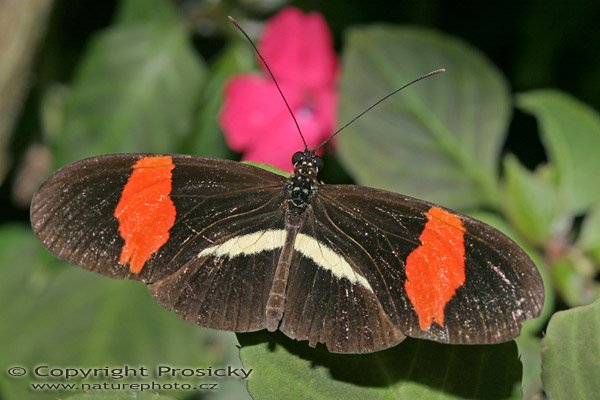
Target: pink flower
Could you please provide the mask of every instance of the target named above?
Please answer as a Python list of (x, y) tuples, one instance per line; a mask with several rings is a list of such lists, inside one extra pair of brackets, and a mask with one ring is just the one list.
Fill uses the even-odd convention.
[[(286, 8), (269, 20), (262, 34), (258, 47), (274, 74), (299, 124), (309, 148), (317, 146), (333, 132), (336, 121), (336, 93), (335, 88), (338, 66), (338, 61), (332, 45), (331, 35), (322, 16), (316, 13), (305, 14), (294, 8)], [(219, 121), (231, 150), (243, 153), (243, 160), (267, 163), (288, 171), (292, 171), (291, 157), (294, 152), (304, 150), (304, 145), (291, 117), (266, 69), (261, 65), (264, 72), (260, 75), (241, 75), (232, 78), (225, 87), (224, 102)]]

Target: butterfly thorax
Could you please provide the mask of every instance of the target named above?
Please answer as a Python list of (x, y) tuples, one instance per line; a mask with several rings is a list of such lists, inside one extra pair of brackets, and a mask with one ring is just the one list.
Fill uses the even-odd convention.
[(314, 193), (317, 182), (317, 174), (322, 165), (322, 159), (316, 155), (312, 151), (306, 150), (307, 151), (295, 153), (292, 158), (292, 162), (294, 166), (294, 172), (289, 182), (289, 192), (290, 196), (288, 202), (289, 210), (294, 213), (302, 213), (310, 203), (310, 198)]

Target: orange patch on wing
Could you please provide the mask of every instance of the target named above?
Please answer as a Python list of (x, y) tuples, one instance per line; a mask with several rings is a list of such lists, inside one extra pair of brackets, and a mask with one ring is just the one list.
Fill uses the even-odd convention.
[(446, 305), (455, 294), (457, 289), (465, 283), (465, 259), (464, 234), (466, 230), (460, 218), (452, 213), (437, 207), (432, 207), (425, 214), (428, 220), (420, 237), (421, 245), (408, 255), (406, 262), (406, 276), (405, 289), (418, 317), (420, 330), (428, 330), (434, 321), (442, 327), (444, 324), (444, 310)]
[(131, 273), (137, 274), (141, 272), (145, 264), (167, 241), (170, 235), (169, 231), (175, 223), (176, 209), (170, 197), (172, 186), (172, 171), (175, 166), (170, 156), (142, 157), (133, 166), (133, 171), (124, 188), (114, 214), (119, 222), (119, 232), (125, 243), (121, 251), (119, 263), (123, 265), (129, 264)]

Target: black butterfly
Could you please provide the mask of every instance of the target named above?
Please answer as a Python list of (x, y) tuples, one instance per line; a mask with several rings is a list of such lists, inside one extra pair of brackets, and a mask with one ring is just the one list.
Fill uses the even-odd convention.
[(207, 327), (242, 332), (279, 329), (293, 339), (308, 340), (311, 347), (322, 341), (332, 353), (367, 353), (392, 347), (408, 336), (448, 343), (498, 343), (517, 337), (524, 320), (538, 316), (545, 296), (540, 274), (525, 252), (499, 231), (475, 219), (411, 197), (363, 186), (323, 184), (316, 179), (323, 161), (308, 148), (293, 155), (294, 173), (288, 178), (239, 162), (179, 155), (119, 154), (89, 158), (69, 165), (52, 174), (35, 195), (30, 209), (33, 231), (50, 251), (73, 264), (111, 277), (143, 281), (160, 304), (175, 311), (182, 318)]

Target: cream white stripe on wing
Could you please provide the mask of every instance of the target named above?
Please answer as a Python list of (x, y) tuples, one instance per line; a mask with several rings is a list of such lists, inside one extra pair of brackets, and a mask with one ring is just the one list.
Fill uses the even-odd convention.
[[(234, 237), (219, 245), (208, 247), (198, 254), (198, 257), (203, 257), (211, 255), (218, 257), (226, 256), (232, 258), (241, 255), (249, 255), (277, 249), (283, 247), (286, 237), (286, 230), (265, 230)], [(296, 238), (294, 245), (294, 249), (317, 264), (320, 267), (330, 271), (335, 277), (346, 279), (352, 283), (357, 283), (372, 292), (371, 286), (365, 278), (355, 272), (345, 259), (326, 245), (307, 235), (299, 233)]]
[(344, 258), (326, 245), (307, 235), (299, 233), (296, 238), (294, 245), (294, 249), (306, 257), (310, 258), (319, 266), (332, 272), (332, 274), (338, 278), (344, 278), (353, 283), (358, 283), (367, 289), (372, 292), (372, 288), (366, 279), (362, 276), (356, 273)]
[(249, 234), (234, 237), (219, 245), (209, 247), (200, 252), (198, 257), (203, 257), (209, 255), (213, 255), (218, 257), (225, 256), (232, 258), (241, 255), (249, 255), (281, 248), (285, 244), (286, 230), (267, 230), (265, 231), (259, 231)]

